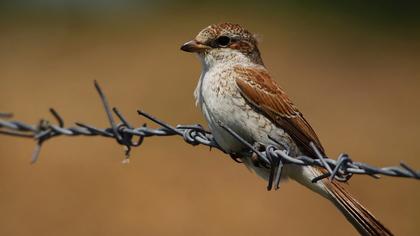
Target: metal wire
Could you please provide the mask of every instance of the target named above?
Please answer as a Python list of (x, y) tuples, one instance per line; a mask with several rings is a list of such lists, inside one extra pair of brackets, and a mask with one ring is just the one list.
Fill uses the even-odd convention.
[[(65, 127), (64, 121), (57, 111), (51, 108), (50, 112), (56, 121), (56, 125), (46, 120), (41, 120), (35, 125), (31, 125), (15, 120), (10, 120), (13, 116), (9, 113), (0, 113), (0, 134), (19, 137), (31, 138), (36, 140), (36, 146), (32, 156), (32, 164), (38, 160), (42, 144), (49, 139), (61, 136), (100, 136), (114, 139), (118, 144), (126, 147), (125, 152), (125, 161), (128, 161), (131, 149), (142, 145), (145, 138), (156, 136), (181, 136), (187, 143), (195, 146), (200, 144), (211, 148), (215, 148), (226, 153), (216, 142), (211, 133), (198, 124), (194, 125), (178, 125), (174, 127), (143, 111), (139, 110), (137, 111), (139, 115), (156, 124), (159, 128), (150, 128), (145, 124), (135, 129), (115, 107), (111, 109), (105, 95), (96, 80), (94, 84), (99, 95), (107, 117), (110, 127), (108, 128), (97, 128), (91, 125), (76, 122), (74, 127)], [(366, 175), (377, 178), (381, 175), (386, 176), (420, 179), (420, 172), (414, 170), (402, 162), (397, 166), (379, 168), (364, 163), (352, 161), (347, 154), (342, 154), (335, 160), (321, 155), (313, 143), (311, 146), (317, 155), (316, 157), (301, 156), (295, 157), (290, 156), (284, 151), (272, 145), (262, 146), (263, 152), (261, 148), (256, 148), (254, 144), (249, 143), (228, 127), (221, 123), (219, 125), (239, 141), (249, 148), (251, 154), (256, 155), (256, 164), (262, 167), (270, 170), (270, 176), (267, 188), (270, 191), (273, 187), (278, 190), (279, 186), (281, 173), (284, 165), (318, 166), (324, 168), (327, 173), (313, 179), (313, 183), (327, 177), (331, 181), (335, 180), (342, 182), (346, 182), (355, 174), (362, 175)], [(118, 118), (117, 123), (114, 116)]]

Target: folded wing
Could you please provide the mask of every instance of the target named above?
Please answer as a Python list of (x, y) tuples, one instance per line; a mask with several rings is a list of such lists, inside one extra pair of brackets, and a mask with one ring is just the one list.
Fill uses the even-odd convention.
[(238, 74), (236, 82), (244, 98), (254, 107), (265, 115), (279, 127), (285, 130), (294, 140), (299, 146), (302, 151), (307, 155), (315, 157), (316, 156), (309, 142), (313, 142), (323, 155), (324, 154), (324, 150), (315, 132), (307, 121), (276, 82), (272, 79), (265, 68), (261, 67), (235, 67), (235, 72)]

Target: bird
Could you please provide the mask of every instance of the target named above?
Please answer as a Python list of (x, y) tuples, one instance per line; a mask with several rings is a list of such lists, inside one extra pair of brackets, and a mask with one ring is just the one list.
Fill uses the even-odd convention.
[[(258, 163), (254, 155), (250, 153), (250, 148), (233, 136), (225, 127), (227, 127), (246, 141), (256, 146), (261, 145), (273, 145), (290, 155), (296, 157), (302, 155), (317, 157), (315, 151), (311, 145), (315, 145), (321, 155), (325, 156), (325, 151), (316, 133), (302, 113), (290, 99), (283, 89), (272, 77), (263, 62), (259, 48), (257, 37), (239, 24), (225, 22), (211, 25), (203, 29), (191, 40), (183, 44), (180, 49), (197, 55), (201, 63), (201, 73), (194, 94), (197, 106), (201, 109), (216, 142), (224, 151), (232, 156), (241, 160), (245, 165), (259, 176), (268, 181), (270, 174), (270, 169)], [(325, 179), (312, 183), (312, 179), (326, 173), (321, 167), (307, 166), (285, 165), (281, 174), (281, 180), (292, 179), (332, 202), (361, 235), (393, 235), (386, 227), (344, 188), (343, 184)]]

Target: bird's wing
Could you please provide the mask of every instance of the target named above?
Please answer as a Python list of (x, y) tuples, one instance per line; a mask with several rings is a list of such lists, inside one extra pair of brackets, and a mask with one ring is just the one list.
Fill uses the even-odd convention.
[(324, 154), (324, 150), (314, 130), (285, 93), (275, 81), (271, 77), (265, 68), (259, 67), (260, 68), (250, 67), (245, 68), (238, 66), (234, 68), (237, 75), (236, 83), (243, 97), (254, 107), (265, 115), (279, 127), (285, 130), (295, 141), (305, 154), (315, 157), (314, 150), (310, 147), (310, 142), (313, 142), (323, 155)]
[[(264, 68), (251, 68), (235, 67), (235, 71), (238, 76), (236, 82), (242, 94), (248, 102), (258, 110), (263, 113), (291, 136), (306, 155), (317, 157), (313, 150), (308, 143), (313, 142), (320, 151), (324, 154), (324, 150), (316, 134), (309, 124), (284, 92), (270, 76)], [(334, 203), (343, 213), (346, 217), (355, 227), (361, 235), (392, 235), (392, 233), (363, 206), (345, 190), (341, 184), (324, 178), (322, 182), (331, 196)], [(316, 175), (322, 175), (328, 173), (324, 168), (316, 167), (310, 167)]]

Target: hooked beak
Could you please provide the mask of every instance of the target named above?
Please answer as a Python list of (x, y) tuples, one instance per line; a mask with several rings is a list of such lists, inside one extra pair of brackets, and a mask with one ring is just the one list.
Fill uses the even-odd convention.
[(196, 40), (192, 40), (183, 44), (180, 49), (186, 52), (202, 52), (209, 48), (210, 47), (206, 45), (201, 43)]

